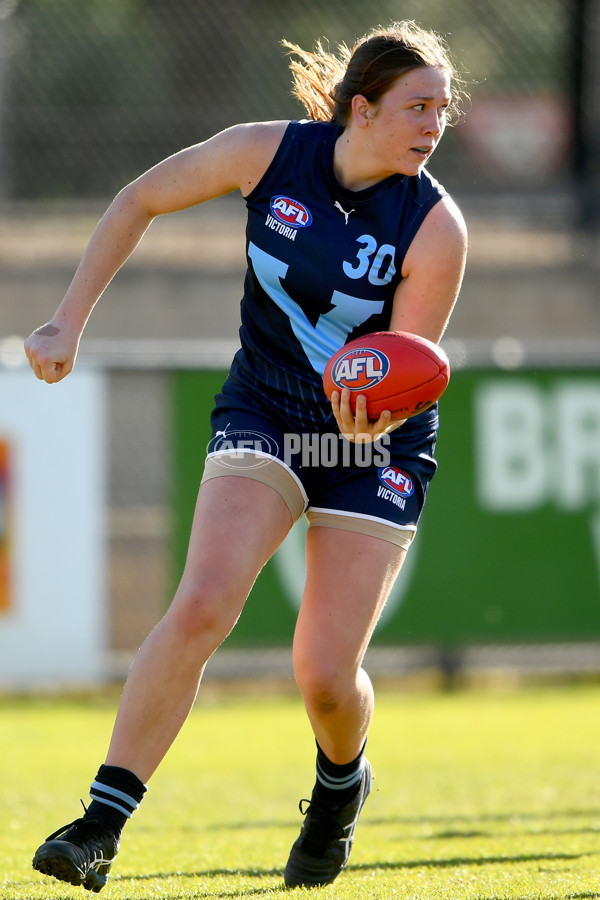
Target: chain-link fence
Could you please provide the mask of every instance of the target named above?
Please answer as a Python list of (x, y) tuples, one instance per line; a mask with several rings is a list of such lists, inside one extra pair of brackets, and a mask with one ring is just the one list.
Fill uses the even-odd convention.
[(457, 0), (378, 0), (368, 3), (357, 0), (304, 0), (300, 3), (251, 0), (49, 0), (1, 0), (0, 7), (0, 195), (6, 198), (56, 198), (112, 195), (123, 183), (161, 158), (238, 121), (300, 116), (304, 113), (290, 94), (290, 77), (281, 41), (283, 37), (310, 48), (318, 37), (350, 44), (373, 26), (408, 17), (445, 34), (469, 84), (474, 103), (466, 122), (446, 137), (435, 158), (434, 173), (454, 191), (473, 193), (513, 190), (555, 191), (569, 185), (573, 144), (573, 96), (578, 41), (575, 11), (583, 0)]

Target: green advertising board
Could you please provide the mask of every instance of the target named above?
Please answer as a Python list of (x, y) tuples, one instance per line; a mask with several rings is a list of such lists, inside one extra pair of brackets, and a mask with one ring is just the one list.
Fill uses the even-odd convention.
[[(590, 641), (600, 638), (600, 373), (581, 369), (503, 371), (492, 369), (457, 370), (440, 404), (441, 427), (436, 456), (439, 463), (418, 532), (373, 640), (376, 645), (399, 645)], [(209, 436), (209, 416), (213, 400), (224, 379), (225, 372), (173, 372), (173, 446), (175, 553), (177, 572), (183, 567), (189, 530)], [(289, 645), (304, 579), (303, 548), (306, 524), (300, 521), (259, 577), (242, 616), (228, 643), (233, 646)]]

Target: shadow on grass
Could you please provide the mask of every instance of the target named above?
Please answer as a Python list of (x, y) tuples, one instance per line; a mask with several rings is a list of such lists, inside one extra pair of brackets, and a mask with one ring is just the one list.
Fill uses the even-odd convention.
[(140, 881), (159, 880), (173, 878), (214, 878), (223, 876), (256, 878), (269, 877), (283, 877), (283, 870), (279, 868), (259, 868), (255, 867), (246, 869), (219, 867), (210, 869), (187, 872), (183, 871), (163, 872), (147, 873), (143, 875), (121, 875), (111, 876), (111, 883), (122, 881)]
[(436, 832), (422, 836), (416, 839), (425, 841), (450, 840), (476, 838), (494, 839), (504, 836), (515, 837), (519, 835), (531, 837), (600, 834), (600, 827), (590, 826), (551, 828), (513, 829), (508, 833), (495, 832), (491, 830), (448, 830)]
[(529, 854), (472, 857), (450, 857), (442, 859), (433, 859), (411, 860), (406, 861), (362, 863), (348, 866), (348, 871), (356, 871), (378, 869), (383, 870), (398, 869), (396, 870), (419, 868), (444, 868), (459, 867), (471, 865), (478, 866), (492, 864), (503, 864), (563, 860), (575, 860), (591, 854), (587, 853), (548, 853), (544, 854)]
[[(420, 868), (447, 868), (471, 865), (478, 866), (482, 865), (564, 860), (575, 860), (591, 854), (553, 853), (530, 854), (471, 857), (452, 857), (441, 859), (427, 859), (395, 861), (375, 861), (368, 863), (350, 864), (346, 870), (356, 872), (378, 870), (384, 871)], [(171, 878), (187, 878), (246, 877), (250, 878), (283, 877), (282, 868), (260, 868), (254, 867), (249, 869), (227, 868), (216, 868), (187, 872), (156, 872), (137, 876), (117, 875), (111, 879), (113, 883), (119, 881), (140, 881), (161, 880)], [(589, 895), (578, 895), (583, 898)]]
[[(215, 868), (208, 870), (193, 872), (152, 873), (140, 876), (117, 876), (111, 879), (112, 883), (130, 881), (135, 882), (176, 878), (209, 878), (229, 877), (237, 879), (241, 877), (256, 878), (274, 877), (281, 879), (281, 885), (257, 886), (251, 886), (244, 888), (236, 887), (230, 891), (209, 889), (201, 891), (194, 890), (194, 900), (202, 900), (209, 897), (218, 900), (225, 900), (229, 897), (251, 897), (272, 894), (274, 890), (285, 890), (282, 869), (260, 869), (256, 868), (246, 869)], [(169, 895), (169, 900), (189, 900), (189, 891), (179, 894)]]
[[(275, 878), (281, 881), (279, 885), (236, 887), (230, 891), (209, 889), (194, 892), (195, 900), (203, 900), (210, 897), (219, 900), (225, 900), (230, 897), (256, 897), (286, 890), (283, 881), (283, 872), (281, 868), (260, 868), (254, 867), (245, 869), (223, 867), (187, 872), (178, 871), (148, 873), (144, 875), (112, 875), (111, 883), (158, 881), (170, 879), (210, 879), (227, 877), (236, 878)], [(472, 857), (453, 857), (442, 859), (407, 860), (394, 862), (386, 861), (375, 861), (368, 863), (350, 864), (347, 868), (347, 872), (399, 871), (420, 868), (451, 868), (471, 865), (475, 866), (561, 860), (576, 860), (591, 854), (546, 853), (548, 854), (530, 854)], [(600, 900), (600, 892), (586, 892), (574, 894), (561, 893), (539, 896), (538, 900)], [(169, 900), (188, 900), (189, 891), (169, 895)], [(480, 900), (505, 900), (504, 897), (481, 897)], [(34, 882), (17, 882), (21, 886)], [(529, 900), (525, 897), (512, 900)]]

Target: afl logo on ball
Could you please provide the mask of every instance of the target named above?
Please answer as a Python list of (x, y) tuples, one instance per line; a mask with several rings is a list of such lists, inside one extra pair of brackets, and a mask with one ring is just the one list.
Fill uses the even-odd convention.
[(273, 216), (281, 222), (289, 226), (296, 228), (301, 228), (309, 226), (312, 222), (312, 215), (306, 206), (300, 202), (286, 196), (276, 196), (271, 199), (270, 204), (270, 208)]
[(414, 492), (414, 483), (407, 473), (395, 467), (387, 466), (379, 469), (378, 475), (381, 483), (403, 497), (410, 497)]
[(362, 391), (382, 381), (388, 373), (390, 366), (388, 357), (381, 352), (370, 348), (365, 347), (349, 351), (341, 356), (335, 365), (331, 376), (334, 383), (339, 389), (347, 388), (354, 391)]

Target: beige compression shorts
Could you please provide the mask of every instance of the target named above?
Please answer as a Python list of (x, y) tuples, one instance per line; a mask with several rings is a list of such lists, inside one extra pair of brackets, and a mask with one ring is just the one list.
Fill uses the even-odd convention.
[(416, 526), (400, 526), (377, 517), (359, 514), (347, 511), (311, 507), (301, 482), (293, 472), (280, 460), (265, 454), (247, 453), (236, 451), (229, 453), (218, 453), (209, 455), (206, 460), (202, 483), (218, 477), (229, 476), (249, 478), (267, 485), (279, 493), (289, 510), (294, 523), (305, 513), (310, 527), (330, 527), (367, 535), (391, 542), (403, 549), (407, 550), (416, 533)]

